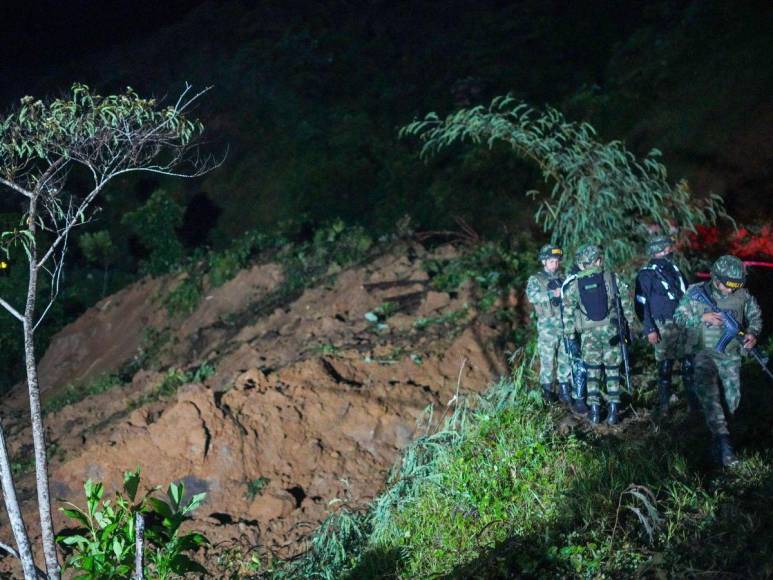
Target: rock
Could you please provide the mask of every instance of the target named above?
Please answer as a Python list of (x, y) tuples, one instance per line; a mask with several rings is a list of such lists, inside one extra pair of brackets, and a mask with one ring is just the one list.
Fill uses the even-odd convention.
[(448, 293), (444, 292), (429, 291), (416, 314), (422, 317), (426, 317), (438, 311), (447, 307), (450, 303), (450, 297)]

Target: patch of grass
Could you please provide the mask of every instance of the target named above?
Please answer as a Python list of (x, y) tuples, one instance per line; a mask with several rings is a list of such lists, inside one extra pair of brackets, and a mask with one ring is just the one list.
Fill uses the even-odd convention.
[(90, 381), (85, 383), (67, 385), (60, 393), (45, 400), (42, 406), (44, 413), (54, 412), (60, 410), (64, 407), (81, 401), (90, 396), (100, 394), (123, 384), (123, 380), (119, 374), (108, 374), (101, 375)]
[(337, 346), (333, 344), (329, 343), (323, 343), (317, 345), (312, 349), (314, 353), (319, 355), (326, 356), (336, 356), (340, 353), (341, 349)]
[(247, 482), (247, 489), (245, 493), (245, 497), (251, 501), (257, 496), (262, 495), (263, 491), (270, 481), (267, 477), (262, 476)]
[(16, 458), (11, 462), (11, 470), (13, 475), (17, 477), (34, 471), (35, 465), (34, 452), (30, 448), (27, 452), (22, 454), (22, 457)]
[(168, 369), (161, 381), (158, 385), (149, 392), (136, 399), (132, 400), (128, 406), (128, 410), (132, 410), (149, 403), (168, 398), (175, 394), (181, 385), (192, 383), (201, 383), (214, 374), (216, 368), (210, 363), (204, 363), (198, 367), (186, 371), (173, 367)]
[(203, 291), (202, 278), (194, 272), (190, 274), (183, 280), (165, 297), (163, 302), (167, 309), (167, 311), (171, 317), (185, 316), (194, 312), (200, 302)]
[(463, 321), (467, 315), (469, 311), (467, 307), (461, 309), (448, 312), (440, 315), (429, 317), (419, 317), (414, 321), (413, 326), (418, 330), (424, 330), (430, 326), (437, 325), (449, 324), (453, 326)]
[(257, 552), (257, 548), (247, 549), (242, 546), (236, 545), (219, 549), (215, 558), (207, 564), (215, 567), (215, 571), (210, 570), (215, 577), (226, 578), (230, 580), (239, 580), (243, 578), (251, 578), (263, 570), (264, 567)]

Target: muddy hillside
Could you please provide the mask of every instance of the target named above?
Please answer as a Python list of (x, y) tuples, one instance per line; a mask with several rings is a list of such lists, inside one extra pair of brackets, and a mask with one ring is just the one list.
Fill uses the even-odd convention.
[[(141, 281), (104, 300), (59, 333), (39, 364), (51, 457), (52, 496), (82, 502), (82, 483), (87, 477), (105, 482), (108, 490), (119, 489), (123, 472), (140, 466), (146, 487), (182, 480), (191, 493), (207, 491), (206, 503), (197, 511), (195, 524), (217, 544), (238, 542), (284, 555), (299, 551), (302, 539), (337, 506), (364, 504), (378, 493), (398, 453), (415, 434), (418, 419), (430, 404), (442, 409), (457, 390), (482, 390), (506, 370), (503, 338), (509, 329), (477, 309), (473, 286), (464, 283), (454, 292), (434, 291), (424, 262), (454, 258), (459, 251), (448, 244), (429, 251), (416, 242), (400, 242), (353, 267), (329, 274), (318, 284), (284, 301), (277, 292), (283, 281), (283, 269), (276, 263), (257, 264), (218, 288), (207, 290), (192, 315), (170, 316), (163, 297), (183, 281), (183, 275)], [(33, 514), (34, 487), (25, 389), (19, 386), (2, 408), (27, 513)], [(0, 531), (9, 542), (11, 532), (5, 524)], [(57, 527), (68, 525), (57, 511)]]

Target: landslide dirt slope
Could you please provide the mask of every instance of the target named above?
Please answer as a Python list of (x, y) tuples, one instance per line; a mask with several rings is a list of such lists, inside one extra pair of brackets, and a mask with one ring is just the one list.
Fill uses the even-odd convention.
[[(141, 467), (145, 487), (183, 480), (190, 492), (207, 491), (206, 503), (197, 511), (195, 524), (216, 543), (238, 542), (286, 555), (300, 551), (302, 539), (342, 502), (358, 506), (377, 495), (400, 449), (414, 437), (417, 419), (428, 405), (443, 406), (460, 386), (464, 390), (481, 390), (506, 371), (500, 343), (503, 331), (476, 311), (469, 285), (452, 294), (433, 291), (421, 263), (426, 258), (452, 258), (457, 250), (447, 245), (430, 253), (415, 242), (401, 242), (363, 264), (326, 277), (322, 283), (284, 301), (273, 299), (284, 278), (281, 266), (271, 263), (253, 266), (222, 286), (209, 291), (191, 316), (171, 319), (161, 299), (181, 281), (181, 276), (143, 280), (102, 301), (57, 335), (39, 365), (44, 401), (49, 401), (46, 422), (52, 449), (51, 480), (52, 496), (82, 502), (82, 483), (87, 477), (104, 481), (108, 490), (119, 489), (123, 471)], [(57, 409), (51, 402), (70, 384), (83, 384), (103, 373), (116, 371), (133, 360), (143, 362), (130, 382)], [(9, 433), (12, 457), (26, 457), (31, 449), (24, 388), (18, 388), (7, 401), (2, 414)], [(164, 397), (158, 389), (172, 369), (202, 368), (214, 370), (203, 382), (186, 384)], [(33, 515), (34, 482), (31, 472), (19, 478), (26, 512)], [(381, 326), (365, 318), (388, 302), (392, 311)], [(57, 528), (69, 524), (57, 513)], [(0, 532), (10, 537), (7, 525)]]

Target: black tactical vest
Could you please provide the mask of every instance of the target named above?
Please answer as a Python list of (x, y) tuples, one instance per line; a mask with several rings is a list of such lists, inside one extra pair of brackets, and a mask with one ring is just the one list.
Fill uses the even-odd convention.
[(609, 311), (609, 299), (606, 286), (604, 273), (603, 271), (587, 276), (577, 278), (578, 286), (579, 296), (582, 307), (583, 314), (589, 321), (601, 321), (607, 318)]

